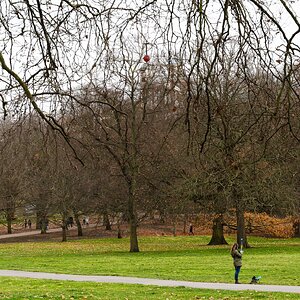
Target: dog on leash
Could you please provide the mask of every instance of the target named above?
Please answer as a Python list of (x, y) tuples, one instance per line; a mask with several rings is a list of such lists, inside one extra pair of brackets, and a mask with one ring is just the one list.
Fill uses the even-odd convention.
[(258, 284), (260, 279), (261, 279), (261, 276), (253, 276), (251, 280), (250, 284)]

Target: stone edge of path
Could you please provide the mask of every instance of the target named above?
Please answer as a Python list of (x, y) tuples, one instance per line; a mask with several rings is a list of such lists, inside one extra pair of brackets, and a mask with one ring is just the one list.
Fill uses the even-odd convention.
[(108, 283), (136, 284), (175, 287), (183, 287), (203, 289), (228, 290), (238, 291), (247, 290), (270, 292), (299, 293), (300, 293), (300, 286), (271, 285), (263, 285), (259, 284), (255, 285), (249, 284), (240, 284), (218, 283), (196, 282), (185, 281), (165, 280), (145, 278), (114, 276), (103, 276), (81, 275), (63, 274), (39, 272), (33, 272), (10, 270), (0, 270), (0, 276), (11, 277), (17, 277), (37, 279), (63, 280), (76, 281), (80, 281)]

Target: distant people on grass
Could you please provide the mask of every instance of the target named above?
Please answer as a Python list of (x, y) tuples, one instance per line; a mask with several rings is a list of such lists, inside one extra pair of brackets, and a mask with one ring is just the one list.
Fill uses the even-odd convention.
[(233, 259), (233, 263), (235, 268), (234, 279), (235, 279), (235, 283), (238, 284), (240, 283), (238, 277), (239, 279), (240, 268), (241, 270), (242, 264), (242, 257), (243, 251), (239, 249), (239, 245), (236, 243), (234, 243), (231, 249), (231, 255)]
[(28, 224), (28, 228), (31, 229), (31, 225), (32, 225), (30, 218), (27, 223)]
[(189, 227), (189, 235), (194, 235), (193, 223), (192, 225), (190, 222)]

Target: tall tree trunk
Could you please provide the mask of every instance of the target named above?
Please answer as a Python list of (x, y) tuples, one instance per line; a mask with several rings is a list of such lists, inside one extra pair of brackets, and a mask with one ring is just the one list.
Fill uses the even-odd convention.
[(172, 218), (173, 222), (173, 236), (175, 237), (177, 234), (177, 226), (176, 228), (177, 222), (177, 215), (175, 214), (174, 213)]
[(224, 228), (223, 215), (218, 215), (213, 221), (213, 231), (211, 239), (208, 245), (217, 245), (228, 244), (226, 240), (225, 241), (223, 226)]
[(139, 252), (139, 249), (137, 235), (137, 226), (136, 217), (132, 217), (131, 219), (130, 217), (130, 252)]
[(120, 220), (118, 217), (117, 222), (117, 236), (119, 239), (122, 238), (122, 233), (120, 224)]
[(134, 193), (132, 193), (132, 189), (129, 194), (128, 201), (128, 213), (129, 217), (130, 237), (130, 252), (139, 252), (138, 240), (137, 235), (137, 218), (135, 208), (135, 200)]
[(105, 209), (104, 213), (103, 214), (103, 225), (105, 226), (105, 230), (110, 230), (112, 229), (111, 226), (107, 210)]
[(62, 226), (62, 242), (66, 242), (67, 240), (67, 233), (66, 224), (65, 224), (63, 225)]
[(36, 213), (36, 229), (39, 230), (41, 229), (41, 221), (42, 217), (41, 219), (41, 214), (38, 210)]
[(46, 234), (47, 232), (47, 227), (45, 219), (42, 219), (41, 226), (41, 234)]
[(66, 242), (67, 240), (67, 219), (66, 215), (63, 215), (62, 226), (61, 225), (62, 229), (62, 242)]
[(81, 224), (78, 213), (77, 213), (76, 209), (73, 209), (73, 213), (75, 220), (77, 228), (77, 235), (79, 236), (83, 236), (83, 232)]
[(37, 211), (36, 216), (36, 229), (37, 229), (41, 230), (41, 234), (45, 234), (47, 230), (47, 214), (43, 211), (39, 210), (41, 211)]
[(7, 232), (8, 234), (12, 234), (12, 219), (10, 214), (8, 212), (6, 220), (7, 222)]
[(187, 217), (187, 216), (188, 215), (184, 214), (183, 228), (183, 234), (187, 233), (186, 232)]
[(243, 246), (241, 247), (249, 248), (250, 246), (247, 240), (245, 225), (244, 208), (243, 203), (239, 202), (241, 201), (236, 201), (236, 210), (237, 228), (237, 240), (236, 240), (240, 247)]
[(295, 220), (293, 224), (294, 232), (294, 237), (300, 237), (300, 220)]
[(6, 212), (7, 229), (7, 233), (10, 234), (12, 234), (12, 222), (14, 218), (15, 214), (15, 207), (13, 203), (12, 202), (12, 197), (9, 197), (9, 199), (7, 203)]
[(47, 232), (48, 222), (47, 217), (48, 216), (42, 215), (40, 219), (40, 224), (41, 234), (46, 234)]

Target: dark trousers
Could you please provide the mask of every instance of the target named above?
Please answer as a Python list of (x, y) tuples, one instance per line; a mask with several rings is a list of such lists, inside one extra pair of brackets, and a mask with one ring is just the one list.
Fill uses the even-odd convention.
[(241, 266), (235, 266), (235, 274), (234, 275), (236, 283), (238, 281), (238, 277), (240, 272)]

